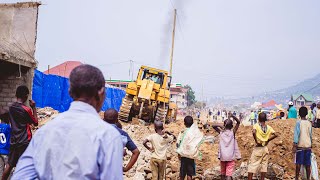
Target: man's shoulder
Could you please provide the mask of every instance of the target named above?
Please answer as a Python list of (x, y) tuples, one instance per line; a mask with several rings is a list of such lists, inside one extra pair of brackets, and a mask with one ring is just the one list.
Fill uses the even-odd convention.
[(122, 136), (130, 137), (128, 133), (122, 129), (117, 127), (115, 127), (119, 132)]
[(146, 138), (149, 140), (151, 140), (157, 137), (158, 134), (157, 133), (153, 133), (151, 134)]
[(253, 125), (253, 129), (256, 129), (260, 127), (258, 123), (257, 123)]
[(297, 119), (295, 124), (298, 125), (302, 122), (301, 121), (300, 119)]
[(305, 126), (310, 126), (308, 125), (312, 126), (312, 123), (311, 122), (307, 120), (299, 120), (296, 122), (298, 123), (298, 121), (301, 121), (299, 123), (302, 124), (307, 125)]
[(289, 110), (290, 111), (294, 111), (292, 112), (297, 111), (295, 107), (291, 107)]
[(32, 109), (27, 106), (21, 103), (15, 102), (14, 103), (13, 102), (9, 108), (9, 112), (11, 113), (18, 110), (18, 111), (22, 109), (26, 111), (30, 110)]
[[(91, 134), (104, 134), (106, 133), (111, 135), (114, 134), (114, 136), (120, 135), (119, 131), (111, 125), (103, 121), (100, 117), (93, 114), (88, 113), (84, 113), (80, 115), (76, 116), (71, 112), (66, 111), (66, 112), (60, 114), (56, 117), (47, 123), (47, 124), (40, 128), (46, 131), (50, 131), (54, 126), (54, 129), (59, 128), (72, 128), (75, 130), (80, 130), (84, 132), (88, 132)], [(95, 133), (92, 132), (97, 132)]]

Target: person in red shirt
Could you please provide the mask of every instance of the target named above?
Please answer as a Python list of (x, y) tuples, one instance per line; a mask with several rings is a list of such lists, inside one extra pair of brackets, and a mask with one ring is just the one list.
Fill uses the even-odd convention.
[(8, 162), (4, 171), (2, 178), (2, 180), (6, 180), (10, 174), (12, 170), (16, 165), (20, 157), (24, 152), (27, 148), (32, 137), (31, 125), (38, 126), (38, 119), (37, 115), (35, 102), (33, 100), (29, 100), (30, 107), (26, 106), (25, 104), (28, 99), (29, 93), (29, 89), (23, 85), (18, 87), (16, 91), (16, 95), (17, 101), (12, 104), (9, 108), (10, 123), (11, 127), (10, 149), (9, 153)]

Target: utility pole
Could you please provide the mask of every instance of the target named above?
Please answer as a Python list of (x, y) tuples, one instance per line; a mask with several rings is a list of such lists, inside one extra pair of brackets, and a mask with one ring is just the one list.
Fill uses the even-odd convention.
[(131, 75), (131, 82), (133, 79), (133, 75), (134, 67), (134, 63), (133, 65), (134, 61), (132, 60), (130, 60), (129, 74), (129, 79)]
[(174, 47), (175, 33), (176, 21), (176, 17), (177, 11), (178, 10), (174, 9), (174, 20), (173, 24), (172, 37), (172, 44), (170, 58), (170, 74), (169, 74), (172, 78), (172, 71), (173, 59)]
[(134, 62), (135, 61), (131, 60), (132, 64), (132, 70), (131, 74), (132, 72), (131, 77), (131, 81), (133, 81), (134, 67)]
[(202, 86), (202, 99), (201, 97), (202, 102), (201, 107), (203, 106), (204, 101), (203, 88), (203, 83)]

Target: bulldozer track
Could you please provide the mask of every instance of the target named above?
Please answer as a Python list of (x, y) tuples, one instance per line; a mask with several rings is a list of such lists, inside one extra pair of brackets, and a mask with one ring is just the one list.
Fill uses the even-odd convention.
[(133, 101), (132, 97), (131, 97), (127, 95), (123, 98), (123, 99), (120, 109), (119, 113), (118, 120), (126, 122), (130, 121), (128, 119), (130, 114), (131, 106), (132, 108)]
[(163, 107), (163, 105), (159, 105), (158, 110), (157, 109), (155, 120), (165, 121), (165, 119), (167, 114), (168, 108), (168, 106)]

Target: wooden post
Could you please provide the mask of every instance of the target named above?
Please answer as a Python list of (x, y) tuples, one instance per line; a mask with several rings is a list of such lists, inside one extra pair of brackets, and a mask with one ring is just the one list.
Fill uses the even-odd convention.
[(170, 75), (172, 78), (172, 68), (173, 60), (174, 46), (175, 34), (176, 18), (177, 11), (178, 10), (174, 9), (174, 20), (172, 34), (172, 45), (171, 49), (170, 62)]

